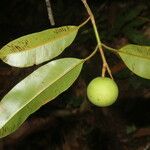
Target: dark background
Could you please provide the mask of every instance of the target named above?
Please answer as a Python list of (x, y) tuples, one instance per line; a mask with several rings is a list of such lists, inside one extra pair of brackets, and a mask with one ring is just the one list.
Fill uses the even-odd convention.
[[(139, 77), (129, 71), (120, 59), (115, 55), (105, 50), (106, 56), (114, 77), (119, 87), (120, 92), (117, 102), (108, 108), (98, 108), (89, 103), (86, 96), (86, 87), (90, 80), (100, 75), (101, 66), (101, 62), (99, 54), (86, 63), (78, 79), (71, 88), (59, 96), (53, 101), (47, 104), (35, 113), (29, 117), (27, 121), (14, 133), (7, 137), (0, 140), (0, 150), (42, 150), (128, 150), (150, 150), (150, 81)], [(93, 0), (88, 2), (95, 16), (97, 25), (102, 41), (108, 45), (115, 48), (119, 48), (129, 43), (144, 45), (150, 45), (150, 1), (125, 1)], [(53, 28), (49, 22), (45, 2), (44, 0), (0, 0), (0, 48), (12, 40), (24, 35), (44, 30), (49, 28)], [(84, 7), (80, 0), (51, 0), (51, 3), (56, 27), (67, 25), (78, 25), (85, 21), (88, 16)], [(72, 57), (85, 58), (94, 49), (96, 42), (91, 24), (89, 23), (80, 30), (78, 35), (72, 45), (68, 47), (60, 57)], [(23, 69), (8, 66), (0, 61), (0, 94), (1, 98), (16, 84), (41, 65)]]

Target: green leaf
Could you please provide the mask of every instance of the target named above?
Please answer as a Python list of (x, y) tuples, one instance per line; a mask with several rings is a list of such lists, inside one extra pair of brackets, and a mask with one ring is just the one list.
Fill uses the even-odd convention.
[(58, 28), (50, 29), (40, 32), (31, 34), (24, 36), (12, 41), (3, 47), (0, 52), (0, 58), (6, 63), (12, 66), (19, 67), (27, 67), (36, 64), (36, 65), (41, 63), (52, 59), (62, 53), (64, 49), (72, 43), (78, 31), (79, 27), (77, 26), (64, 26)]
[(55, 60), (41, 67), (35, 71), (19, 83), (1, 100), (0, 105), (0, 136), (1, 138), (13, 132), (25, 121), (28, 116), (40, 108), (41, 106), (57, 97), (60, 94), (66, 90), (71, 86), (78, 76), (82, 68), (82, 66), (84, 62), (84, 60), (73, 58), (65, 58), (61, 59)]
[(120, 56), (129, 69), (137, 75), (144, 78), (149, 79), (150, 79), (150, 47), (148, 46), (142, 46), (130, 44), (128, 45), (127, 45), (122, 48), (118, 51)]

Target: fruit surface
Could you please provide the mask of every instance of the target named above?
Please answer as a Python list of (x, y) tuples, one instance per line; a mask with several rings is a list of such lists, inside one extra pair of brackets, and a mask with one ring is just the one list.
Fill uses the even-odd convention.
[(89, 84), (87, 88), (87, 95), (91, 103), (93, 103), (95, 105), (103, 107), (109, 106), (113, 104), (116, 100), (118, 96), (118, 87), (114, 80), (111, 79), (106, 77), (98, 77), (94, 79), (89, 83)]

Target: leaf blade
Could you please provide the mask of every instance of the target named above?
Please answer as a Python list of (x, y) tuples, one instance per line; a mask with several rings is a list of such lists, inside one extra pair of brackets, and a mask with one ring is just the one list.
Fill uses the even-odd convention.
[(0, 52), (0, 58), (6, 63), (12, 66), (19, 67), (28, 67), (33, 65), (36, 64), (36, 65), (54, 58), (63, 52), (63, 50), (71, 44), (75, 38), (78, 31), (78, 26), (62, 26), (64, 27), (53, 28), (55, 29), (50, 29), (35, 33), (24, 36), (12, 41), (3, 47), (2, 48)]
[(41, 67), (35, 71), (19, 83), (4, 97), (0, 103), (0, 138), (1, 138), (11, 133), (17, 129), (26, 119), (27, 117), (38, 109), (43, 105), (48, 102), (52, 100), (71, 86), (78, 76), (82, 68), (84, 61), (79, 59), (71, 58), (63, 58), (65, 59), (61, 59), (53, 61)]
[(150, 79), (150, 67), (149, 69), (150, 63), (150, 47), (148, 46), (143, 46), (130, 44), (128, 45), (127, 45), (120, 49), (118, 52), (121, 58), (130, 70), (136, 74), (137, 75), (144, 78), (149, 79)]

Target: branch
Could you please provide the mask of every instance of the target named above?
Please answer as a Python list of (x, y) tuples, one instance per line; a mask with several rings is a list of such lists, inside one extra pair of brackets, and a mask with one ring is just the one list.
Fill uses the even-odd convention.
[(55, 24), (55, 23), (52, 10), (50, 0), (45, 0), (46, 5), (48, 14), (48, 17), (51, 25), (54, 26)]
[(100, 38), (97, 28), (94, 16), (89, 6), (90, 5), (88, 5), (86, 0), (81, 0), (83, 3), (86, 9), (88, 14), (89, 14), (93, 27), (95, 34), (99, 49), (102, 59), (103, 63), (102, 72), (102, 77), (105, 77), (105, 74), (106, 70), (107, 70), (111, 78), (113, 79), (113, 77), (111, 73), (111, 71), (107, 63), (104, 53), (102, 48), (102, 44)]

